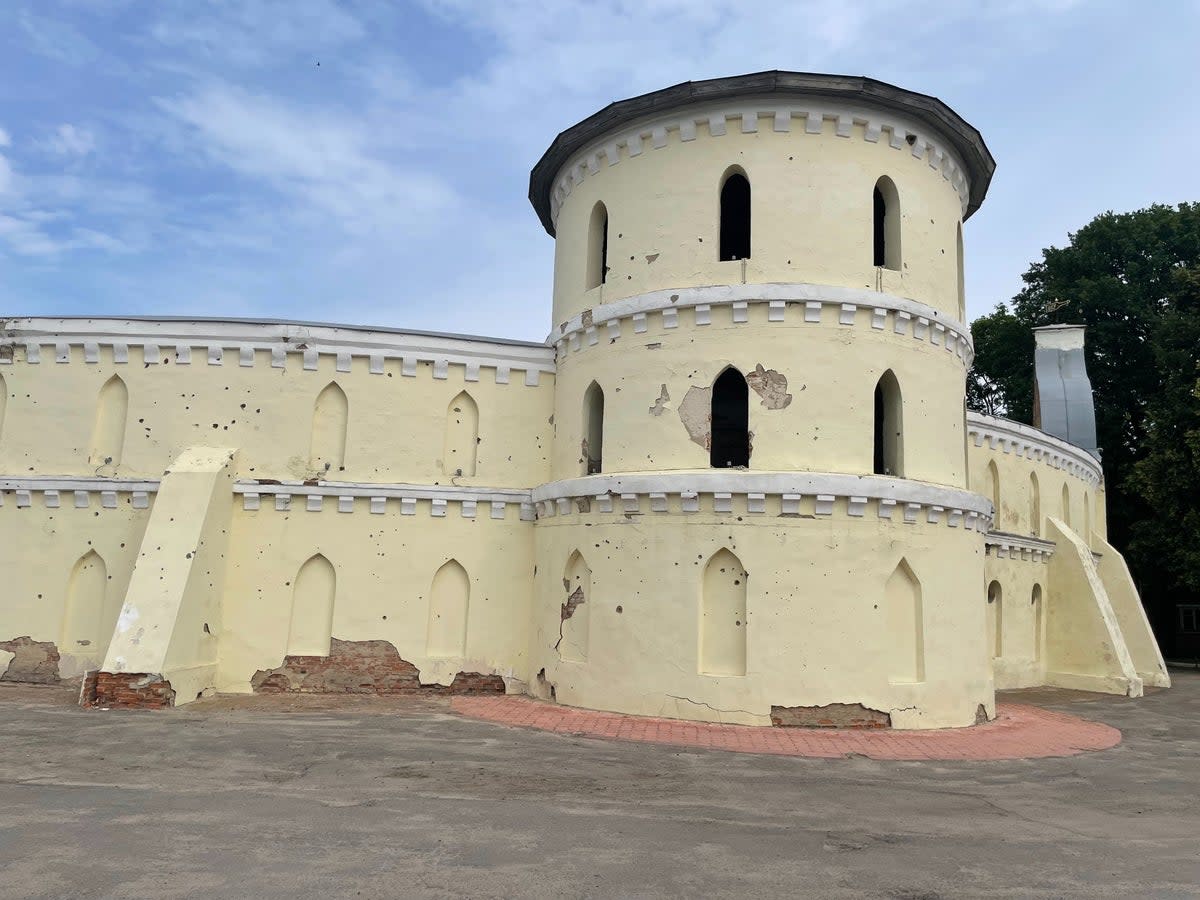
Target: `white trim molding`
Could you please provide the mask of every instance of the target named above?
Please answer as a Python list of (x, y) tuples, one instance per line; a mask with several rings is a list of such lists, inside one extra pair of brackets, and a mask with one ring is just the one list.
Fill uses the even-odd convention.
[(641, 294), (593, 307), (559, 325), (547, 340), (554, 343), (556, 361), (597, 344), (602, 335), (607, 346), (624, 335), (646, 334), (649, 314), (658, 314), (663, 329), (677, 328), (679, 309), (691, 309), (695, 327), (710, 325), (713, 306), (731, 306), (735, 325), (748, 322), (747, 306), (767, 304), (769, 323), (818, 324), (824, 321), (890, 334), (906, 335), (915, 340), (942, 347), (969, 367), (973, 359), (973, 346), (967, 326), (918, 301), (866, 290), (808, 283), (765, 283), (709, 286), (660, 290)]
[(1053, 554), (1057, 545), (1052, 541), (1030, 536), (994, 531), (989, 531), (985, 536), (985, 554), (991, 556), (1045, 563)]
[(597, 475), (557, 481), (533, 489), (532, 496), (539, 520), (577, 512), (591, 512), (628, 514), (678, 512), (822, 517), (837, 514), (857, 518), (870, 516), (912, 525), (919, 522), (985, 532), (990, 529), (994, 512), (990, 501), (980, 495), (960, 489), (923, 482), (879, 476), (861, 476), (833, 473), (708, 470), (617, 475)]
[[(555, 368), (553, 350), (541, 344), (458, 335), (300, 322), (207, 319), (30, 317), (0, 319), (0, 364), (13, 364), (15, 347), (24, 347), (24, 362), (37, 365), (51, 360), (64, 365), (79, 357), (71, 351), (78, 346), (85, 365), (100, 362), (100, 347), (110, 347), (113, 364), (129, 364), (129, 347), (142, 347), (143, 362), (148, 365), (163, 363), (165, 350), (177, 365), (237, 365), (248, 368), (268, 362), (272, 368), (284, 368), (290, 357), (306, 371), (317, 371), (320, 356), (333, 358), (337, 372), (349, 371), (354, 357), (367, 359), (370, 374), (384, 375), (386, 360), (398, 360), (401, 376), (416, 377), (418, 363), (432, 364), (434, 378), (445, 379), (449, 365), (462, 365), (466, 381), (479, 381), (481, 367), (492, 370), (497, 384), (509, 384), (511, 371), (523, 372), (525, 385), (536, 386), (542, 373), (553, 374)], [(43, 356), (42, 346), (51, 348), (52, 352)]]
[(1085, 450), (1030, 426), (1012, 421), (969, 412), (967, 418), (968, 433), (975, 448), (982, 447), (986, 441), (988, 448), (1043, 463), (1053, 468), (1065, 471), (1096, 489), (1104, 479), (1100, 463)]
[(449, 504), (455, 504), (462, 518), (472, 519), (483, 516), (483, 510), (490, 519), (505, 519), (508, 506), (516, 506), (520, 521), (533, 521), (534, 511), (529, 490), (485, 487), (337, 482), (308, 483), (293, 481), (240, 480), (234, 484), (233, 492), (242, 496), (242, 508), (251, 512), (261, 509), (263, 496), (273, 498), (273, 508), (278, 511), (290, 511), (300, 507), (293, 498), (302, 498), (304, 511), (319, 512), (324, 510), (326, 501), (339, 512), (350, 513), (361, 507), (373, 514), (384, 514), (389, 507), (398, 508), (401, 515), (416, 515), (418, 501), (426, 501), (428, 514), (436, 518), (446, 517)]
[(847, 104), (833, 105), (828, 97), (760, 98), (749, 96), (732, 103), (691, 105), (643, 120), (589, 145), (559, 169), (550, 192), (550, 218), (556, 224), (560, 209), (575, 187), (608, 167), (669, 146), (668, 135), (674, 133), (682, 146), (694, 141), (700, 133), (719, 138), (729, 133), (792, 132), (806, 136), (827, 136), (851, 139), (857, 126), (865, 142), (883, 143), (938, 172), (957, 194), (964, 217), (970, 208), (970, 183), (965, 168), (944, 137), (923, 123), (918, 123), (894, 111)]
[(94, 505), (103, 509), (117, 509), (119, 494), (129, 494), (128, 503), (135, 509), (149, 509), (151, 495), (157, 492), (159, 485), (158, 480), (116, 479), (66, 476), (48, 477), (0, 477), (0, 508), (4, 505), (6, 494), (12, 494), (17, 508), (28, 508), (33, 506), (35, 496), (40, 497), (42, 505), (50, 510), (66, 506), (80, 509), (89, 508)]

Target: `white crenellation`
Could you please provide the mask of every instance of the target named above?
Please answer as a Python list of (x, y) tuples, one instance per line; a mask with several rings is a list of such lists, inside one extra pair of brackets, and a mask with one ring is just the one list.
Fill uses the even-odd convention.
[[(401, 360), (402, 375), (415, 376), (418, 363), (432, 363), (434, 378), (446, 378), (447, 366), (462, 366), (465, 381), (477, 380), (481, 368), (494, 370), (496, 384), (508, 384), (511, 370), (525, 370), (525, 385), (537, 386), (540, 372), (554, 373), (553, 348), (535, 344), (459, 336), (401, 332), (301, 323), (258, 323), (215, 320), (119, 319), (27, 317), (6, 320), (6, 336), (0, 343), (24, 347), (24, 363), (40, 364), (42, 346), (50, 347), (58, 364), (98, 364), (105, 349), (115, 364), (128, 363), (129, 347), (140, 347), (145, 364), (160, 363), (163, 345), (172, 350), (178, 365), (190, 365), (194, 348), (203, 354), (209, 366), (222, 367), (235, 357), (240, 367), (251, 368), (267, 361), (272, 368), (285, 368), (290, 357), (300, 355), (302, 370), (316, 372), (322, 368), (322, 358), (330, 358), (336, 372), (351, 372), (354, 358), (365, 358), (370, 374), (384, 375), (388, 360)], [(82, 354), (73, 354), (73, 347), (81, 347)], [(12, 364), (7, 353), (0, 360)]]
[(988, 531), (985, 535), (985, 551), (987, 555), (999, 558), (1007, 558), (1046, 563), (1055, 551), (1056, 547), (1055, 542), (1030, 536), (1016, 535), (1003, 532)]
[[(864, 141), (878, 144), (884, 131), (888, 134), (887, 145), (894, 150), (908, 150), (912, 159), (939, 172), (958, 195), (963, 215), (969, 210), (970, 185), (964, 168), (945, 139), (923, 123), (919, 124), (893, 112), (852, 106), (836, 109), (827, 107), (827, 102), (797, 97), (790, 102), (781, 102), (776, 98), (731, 107), (707, 108), (695, 106), (658, 119), (635, 125), (619, 137), (605, 137), (602, 142), (585, 149), (563, 166), (550, 193), (551, 219), (556, 224), (560, 208), (570, 194), (587, 178), (602, 173), (603, 169), (642, 155), (647, 140), (654, 151), (670, 146), (669, 135), (678, 134), (681, 145), (695, 140), (697, 126), (706, 126), (710, 137), (727, 135), (729, 122), (736, 122), (735, 131), (747, 134), (758, 132), (760, 117), (771, 117), (773, 131), (783, 133), (791, 132), (792, 119), (804, 119), (803, 135), (824, 135), (828, 122), (832, 135), (852, 139), (857, 126)], [(605, 166), (600, 165), (600, 156), (605, 156)]]
[(967, 416), (968, 435), (976, 448), (986, 444), (989, 449), (1012, 454), (1064, 471), (1095, 489), (1100, 485), (1103, 475), (1099, 462), (1086, 451), (1058, 438), (1024, 424), (971, 412)]
[[(592, 343), (581, 340), (592, 320), (615, 322), (631, 318), (635, 335), (648, 333), (650, 320), (658, 320), (664, 330), (678, 327), (678, 309), (692, 307), (697, 325), (709, 323), (713, 306), (730, 306), (734, 324), (748, 324), (748, 306), (766, 304), (768, 323), (799, 322), (800, 316), (786, 316), (787, 307), (804, 307), (803, 324), (821, 324), (823, 307), (832, 307), (841, 326), (867, 328), (873, 332), (884, 331), (890, 316), (894, 333), (944, 347), (969, 367), (973, 359), (973, 348), (968, 327), (917, 301), (872, 291), (807, 283), (726, 285), (652, 291), (595, 307), (560, 324), (546, 341), (559, 364), (572, 354), (586, 351)], [(871, 318), (856, 316), (859, 306), (871, 308)], [(610, 345), (621, 335), (620, 328), (610, 332)]]
[[(685, 513), (705, 511), (720, 514), (741, 512), (762, 514), (831, 516), (842, 510), (850, 517), (865, 518), (874, 507), (879, 519), (895, 521), (894, 512), (899, 505), (905, 524), (923, 522), (976, 531), (989, 529), (992, 515), (990, 501), (967, 491), (882, 476), (856, 476), (833, 473), (726, 473), (716, 471), (699, 473), (669, 473), (588, 476), (551, 483), (532, 490), (532, 498), (542, 519), (573, 513), (637, 513), (643, 510), (641, 499), (645, 496), (650, 512), (668, 514), (676, 508)], [(559, 501), (588, 496), (592, 503), (578, 510)]]

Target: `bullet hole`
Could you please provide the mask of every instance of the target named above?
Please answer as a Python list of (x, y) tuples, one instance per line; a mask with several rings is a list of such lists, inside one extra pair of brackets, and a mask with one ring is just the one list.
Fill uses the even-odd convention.
[(623, 606), (617, 604), (616, 608), (616, 612), (619, 614), (623, 613)]
[(210, 627), (208, 623), (204, 623), (203, 628), (203, 632), (206, 634), (211, 634), (211, 632)]
[(905, 139), (909, 146), (914, 146), (918, 137), (914, 134), (908, 134)]

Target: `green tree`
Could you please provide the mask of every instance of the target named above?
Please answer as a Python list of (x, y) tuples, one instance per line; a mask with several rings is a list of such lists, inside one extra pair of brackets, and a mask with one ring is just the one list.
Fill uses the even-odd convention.
[[(1104, 213), (1072, 235), (1066, 248), (1049, 247), (1023, 276), (1024, 287), (1010, 303), (971, 323), (977, 356), (968, 378), (968, 403), (972, 408), (1030, 423), (1032, 412), (1033, 340), (1029, 329), (1054, 323), (1087, 325), (1087, 365), (1096, 400), (1097, 437), (1104, 459), (1109, 533), (1116, 546), (1128, 548), (1128, 560), (1152, 615), (1166, 603), (1168, 591), (1190, 585), (1192, 593), (1200, 593), (1200, 561), (1187, 545), (1197, 532), (1158, 519), (1174, 479), (1197, 479), (1195, 447), (1189, 468), (1172, 470), (1169, 461), (1177, 458), (1196, 409), (1195, 335), (1191, 336), (1191, 363), (1187, 360), (1189, 329), (1195, 327), (1195, 270), (1200, 268), (1200, 202), (1173, 206), (1157, 205), (1130, 213)], [(1162, 565), (1172, 559), (1170, 573)]]

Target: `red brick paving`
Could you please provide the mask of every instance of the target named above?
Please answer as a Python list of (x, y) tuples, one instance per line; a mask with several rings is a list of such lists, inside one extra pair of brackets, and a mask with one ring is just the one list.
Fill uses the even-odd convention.
[(451, 709), (465, 716), (511, 726), (527, 727), (564, 734), (752, 753), (838, 759), (853, 754), (880, 760), (996, 760), (1066, 756), (1114, 747), (1121, 741), (1121, 731), (1105, 724), (1022, 704), (1000, 703), (995, 721), (974, 727), (917, 731), (780, 728), (714, 724), (586, 710), (542, 702), (519, 696), (466, 696), (452, 698)]

